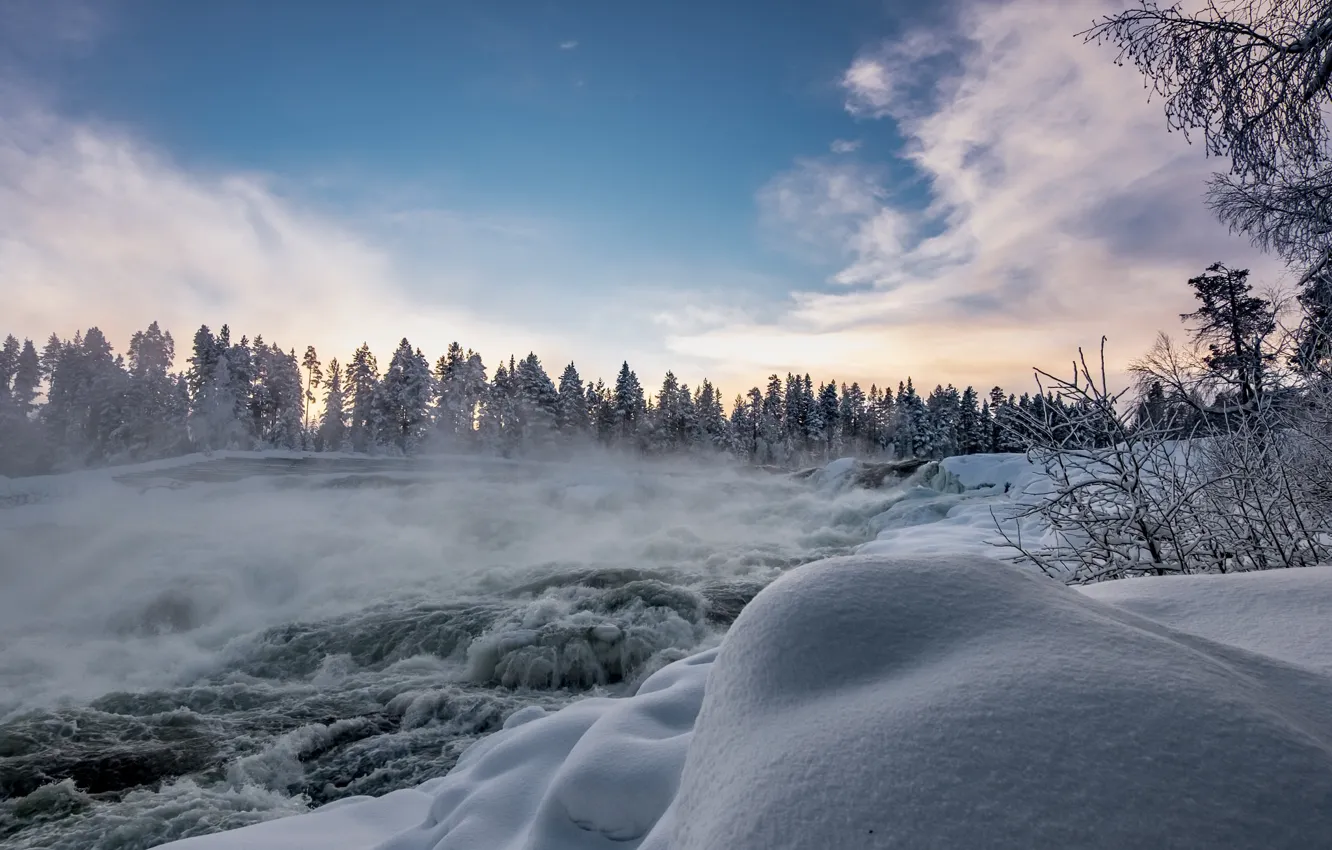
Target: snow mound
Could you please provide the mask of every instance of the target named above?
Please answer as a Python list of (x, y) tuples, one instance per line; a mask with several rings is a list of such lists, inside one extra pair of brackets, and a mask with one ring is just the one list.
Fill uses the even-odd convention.
[[(1307, 848), (1332, 832), (1332, 678), (1309, 646), (1327, 643), (1329, 624), (1313, 615), (1332, 593), (1332, 570), (1117, 583), (1121, 608), (997, 561), (971, 556), (893, 558), (861, 555), (818, 562), (792, 571), (764, 589), (740, 615), (720, 647), (670, 664), (649, 677), (631, 699), (585, 699), (556, 712), (524, 711), (467, 751), (450, 774), (413, 790), (173, 845), (176, 850), (285, 850), (308, 847), (323, 850), (600, 850), (611, 847), (647, 850), (976, 847), (1001, 848)], [(1313, 596), (1306, 609), (1251, 641), (1225, 627), (1226, 616), (1252, 595), (1254, 618), (1302, 594)], [(1239, 577), (1253, 586), (1247, 591), (1220, 586)]]
[(975, 558), (889, 559), (862, 556), (828, 560), (791, 573), (766, 588), (737, 619), (716, 660), (674, 805), (642, 850), (707, 848), (858, 847), (1118, 848), (1140, 846), (1256, 848), (1307, 847), (1332, 828), (1332, 680), (1303, 669), (1175, 631), (995, 561)]

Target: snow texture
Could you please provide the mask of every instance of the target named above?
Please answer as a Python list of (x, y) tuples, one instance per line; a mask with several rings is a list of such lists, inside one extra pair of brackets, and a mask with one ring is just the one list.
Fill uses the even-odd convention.
[(1308, 848), (1332, 836), (1332, 685), (1326, 649), (1332, 626), (1315, 614), (1332, 593), (1332, 571), (1142, 580), (1077, 591), (974, 554), (936, 557), (857, 556), (829, 559), (791, 571), (764, 589), (737, 619), (720, 647), (671, 664), (649, 677), (632, 698), (588, 698), (550, 714), (537, 709), (512, 715), (505, 729), (472, 746), (449, 775), (409, 791), (171, 845), (178, 850), (319, 848), (323, 850), (600, 850), (611, 847), (668, 850), (803, 848), (1125, 848)]

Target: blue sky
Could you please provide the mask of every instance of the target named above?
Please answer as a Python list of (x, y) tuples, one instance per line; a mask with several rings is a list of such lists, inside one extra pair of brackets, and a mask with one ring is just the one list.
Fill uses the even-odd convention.
[[(1209, 163), (1169, 136), (1134, 76), (1071, 36), (1101, 5), (1082, 1), (1056, 15), (1038, 2), (668, 2), (226, 2), (14, 0), (0, 38), (0, 104), (16, 117), (0, 139), (1, 218), (0, 274), (23, 284), (18, 327), (0, 329), (39, 337), (99, 323), (117, 340), (157, 317), (184, 339), (202, 321), (343, 357), (362, 337), (384, 351), (403, 333), (434, 356), (455, 338), (496, 360), (534, 348), (553, 366), (570, 358), (605, 377), (627, 356), (651, 384), (669, 366), (693, 383), (708, 374), (737, 392), (773, 370), (804, 369), (848, 379), (1022, 383), (1031, 366), (1105, 333), (1127, 337), (1123, 358), (1188, 303), (1182, 279), (1216, 258), (1241, 263), (1253, 254), (1210, 222), (1198, 201)], [(1078, 261), (1115, 272), (1086, 281)]]

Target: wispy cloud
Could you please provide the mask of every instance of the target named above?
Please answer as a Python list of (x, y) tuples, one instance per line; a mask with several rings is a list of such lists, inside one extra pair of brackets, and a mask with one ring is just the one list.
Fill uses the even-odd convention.
[(425, 300), (411, 290), (390, 254), (372, 240), (337, 221), (282, 197), (261, 176), (238, 174), (201, 175), (185, 171), (143, 143), (113, 129), (72, 122), (29, 107), (0, 125), (0, 274), (6, 292), (5, 331), (43, 335), (55, 330), (64, 336), (95, 322), (121, 346), (131, 333), (156, 319), (175, 333), (182, 349), (198, 324), (232, 322), (239, 332), (261, 333), (288, 348), (313, 343), (327, 356), (343, 356), (363, 339), (385, 351), (403, 334), (432, 349), (463, 333), (468, 344), (490, 351), (527, 349), (543, 343), (545, 335), (447, 306), (448, 275), (434, 274), (435, 299)]
[(969, 46), (956, 38), (954, 33), (931, 26), (913, 30), (903, 36), (886, 42), (854, 59), (839, 81), (846, 94), (845, 108), (854, 116), (870, 118), (901, 117), (919, 112), (931, 104), (935, 96), (954, 81), (949, 72)]
[(1280, 269), (1213, 221), (1201, 201), (1206, 176), (1215, 164), (1165, 129), (1159, 103), (1149, 103), (1134, 72), (1073, 35), (1105, 7), (1089, 0), (1054, 5), (1038, 0), (974, 2), (960, 8), (953, 30), (921, 32), (878, 46), (854, 60), (842, 78), (847, 110), (860, 117), (894, 120), (907, 142), (904, 157), (929, 189), (926, 203), (889, 181), (889, 173), (835, 158), (799, 161), (758, 194), (764, 220), (791, 240), (821, 245), (824, 256), (841, 254), (842, 262), (825, 286), (794, 293), (787, 314), (773, 323), (736, 325), (674, 340), (679, 349), (702, 345), (720, 356), (750, 358), (770, 368), (797, 365), (811, 350), (860, 357), (865, 365), (928, 379), (1029, 381), (1029, 365), (1055, 366), (1067, 360), (1078, 344), (1094, 344), (1103, 332), (1112, 338), (1111, 354), (1120, 364), (1138, 354), (1158, 328), (1177, 330), (1177, 314), (1190, 306), (1185, 280), (1214, 259), (1252, 266), (1269, 281)]
[[(325, 175), (319, 182), (336, 197), (355, 196), (356, 202), (338, 212), (298, 199), (309, 195), (298, 182), (258, 174), (197, 172), (122, 129), (76, 121), (45, 111), (37, 98), (3, 100), (6, 122), (0, 122), (0, 280), (4, 295), (0, 331), (42, 339), (53, 331), (65, 337), (96, 323), (122, 352), (131, 334), (155, 320), (174, 333), (182, 359), (195, 328), (229, 322), (236, 333), (258, 334), (287, 348), (314, 344), (322, 356), (344, 358), (363, 340), (385, 357), (403, 335), (434, 357), (453, 339), (483, 352), (490, 367), (509, 355), (536, 351), (552, 370), (573, 358), (587, 378), (610, 378), (626, 357), (649, 385), (669, 368), (693, 384), (706, 375), (731, 387), (758, 379), (752, 368), (730, 369), (696, 353), (669, 351), (663, 338), (728, 325), (743, 316), (767, 315), (751, 292), (781, 285), (749, 273), (639, 257), (611, 263), (588, 260), (598, 249), (574, 224), (509, 213), (446, 209), (431, 204), (433, 193), (355, 173)], [(728, 293), (722, 307), (708, 294)]]
[(558, 46), (561, 51), (571, 51), (577, 49), (579, 46), (579, 41), (575, 40), (568, 40), (561, 42)]
[(6, 0), (0, 7), (0, 43), (9, 48), (25, 47), (32, 49), (48, 48), (54, 45), (79, 45), (93, 43), (107, 31), (109, 23), (105, 8), (87, 0)]
[(850, 140), (837, 139), (832, 142), (830, 146), (831, 152), (835, 154), (845, 154), (852, 153), (860, 149), (863, 141), (858, 139)]

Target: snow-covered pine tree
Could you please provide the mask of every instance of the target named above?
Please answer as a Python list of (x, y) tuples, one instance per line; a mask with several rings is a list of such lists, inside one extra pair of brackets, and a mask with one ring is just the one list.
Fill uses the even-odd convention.
[(300, 371), (300, 362), (294, 348), (284, 353), (276, 343), (270, 349), (268, 380), (268, 396), (270, 405), (269, 436), (268, 442), (275, 447), (293, 450), (301, 448), (304, 431), (304, 389)]
[(461, 385), (462, 402), (457, 411), (456, 427), (457, 433), (465, 445), (474, 445), (476, 437), (476, 421), (481, 404), (487, 396), (489, 385), (486, 368), (481, 355), (468, 349)]
[(745, 396), (737, 395), (733, 401), (727, 429), (728, 442), (726, 448), (734, 458), (748, 462), (752, 460), (754, 448), (755, 424), (750, 414), (750, 408)]
[(11, 392), (11, 382), (17, 368), (18, 358), (21, 348), (19, 340), (13, 335), (9, 333), (0, 349), (0, 402)]
[(512, 382), (508, 367), (501, 361), (489, 383), (482, 407), (478, 424), (480, 445), (485, 450), (507, 456), (513, 452), (512, 442), (514, 433), (512, 403)]
[(519, 444), (523, 452), (548, 452), (553, 444), (558, 420), (560, 400), (556, 388), (535, 353), (530, 353), (523, 360), (518, 362), (511, 377), (514, 382), (516, 424), (520, 434)]
[[(251, 398), (257, 377), (254, 351), (248, 338), (243, 335), (238, 343), (227, 344), (228, 328), (224, 325), (218, 341), (218, 356), (226, 360), (226, 387), (233, 404), (235, 426), (231, 429), (234, 436), (231, 442), (238, 446), (253, 446), (258, 438), (254, 433), (250, 410)], [(256, 340), (262, 348), (261, 337)]]
[(615, 428), (615, 443), (627, 448), (636, 446), (639, 432), (646, 414), (646, 400), (639, 380), (626, 361), (618, 373), (613, 393)]
[(721, 393), (709, 380), (705, 379), (695, 395), (695, 406), (701, 443), (707, 449), (720, 452), (727, 451), (730, 445), (729, 427), (724, 410)]
[(814, 392), (812, 382), (806, 374), (805, 397), (805, 416), (806, 420), (805, 433), (806, 451), (811, 458), (826, 459), (828, 455), (826, 425), (823, 419), (823, 411)]
[(557, 419), (556, 424), (566, 442), (580, 442), (589, 438), (590, 428), (589, 406), (587, 400), (587, 391), (574, 363), (570, 362), (561, 373), (557, 388), (558, 398)]
[(843, 448), (840, 421), (841, 408), (836, 381), (831, 381), (820, 386), (817, 401), (820, 420), (823, 426), (823, 444), (829, 456), (833, 457), (840, 456)]
[(761, 408), (758, 418), (758, 436), (756, 448), (757, 462), (770, 464), (784, 461), (784, 438), (785, 430), (783, 420), (785, 397), (783, 383), (776, 373), (769, 376), (765, 392), (762, 397)]
[(611, 445), (615, 439), (617, 425), (614, 392), (599, 378), (594, 385), (590, 385), (587, 390), (587, 400), (590, 420), (597, 439), (602, 445)]
[(894, 445), (896, 453), (901, 457), (929, 457), (919, 452), (930, 450), (930, 442), (928, 414), (923, 401), (915, 389), (912, 380), (909, 376), (905, 384), (899, 384), (898, 396), (896, 400), (896, 411), (897, 426)]
[(782, 428), (783, 458), (792, 458), (803, 452), (805, 425), (802, 407), (803, 383), (801, 378), (788, 372), (783, 387)]
[[(37, 423), (31, 418), (41, 378), (40, 360), (31, 341), (26, 339), (20, 347), (12, 335), (6, 340), (3, 356), (6, 361), (0, 368), (0, 377), (4, 377), (6, 386), (0, 386), (0, 475), (26, 475), (41, 472), (47, 462), (45, 447)], [(8, 339), (14, 339), (14, 345), (10, 345)]]
[[(248, 399), (236, 399), (231, 391), (231, 377), (228, 358), (207, 326), (203, 324), (194, 335), (192, 356), (188, 360), (190, 365), (186, 373), (186, 380), (190, 395), (190, 405), (188, 425), (191, 442), (200, 449), (206, 451), (228, 447), (236, 439), (238, 431), (249, 429)], [(236, 417), (238, 408), (245, 410), (244, 423)]]
[(114, 448), (113, 434), (117, 434), (123, 424), (123, 398), (127, 377), (104, 334), (96, 326), (78, 335), (59, 360), (52, 388), (60, 401), (55, 410), (59, 417), (51, 419), (53, 444), (61, 448), (62, 463), (71, 469), (104, 461)]
[(839, 416), (839, 423), (843, 437), (844, 447), (853, 453), (863, 451), (865, 432), (865, 395), (857, 381), (848, 386), (843, 384), (841, 388), (842, 394)]
[(10, 385), (10, 397), (19, 414), (26, 419), (33, 413), (41, 379), (41, 370), (40, 359), (31, 339), (25, 339), (17, 357)]
[(348, 436), (353, 452), (368, 452), (374, 449), (379, 419), (376, 409), (376, 398), (379, 382), (378, 365), (367, 344), (363, 343), (354, 353), (347, 369), (346, 382), (346, 392), (351, 401), (348, 422)]
[(699, 415), (693, 392), (687, 383), (681, 382), (678, 390), (673, 412), (669, 420), (674, 442), (678, 451), (697, 453), (702, 446), (702, 433)]
[(84, 377), (86, 381), (84, 403), (86, 407), (85, 442), (88, 453), (82, 463), (91, 464), (123, 459), (124, 397), (128, 379), (122, 359), (115, 355), (112, 345), (99, 328), (93, 326), (84, 334), (83, 359)]
[(125, 408), (127, 417), (124, 445), (132, 459), (160, 458), (180, 445), (184, 436), (177, 430), (181, 424), (172, 414), (176, 401), (176, 381), (170, 370), (174, 357), (174, 342), (169, 332), (162, 332), (157, 322), (152, 322), (146, 330), (136, 332), (131, 339), (128, 351), (129, 378)]
[[(252, 348), (252, 356), (246, 420), (251, 438), (259, 445), (270, 445), (269, 423), (273, 420), (274, 401), (270, 396), (273, 384), (270, 378), (270, 371), (273, 366), (271, 349), (265, 343), (262, 334), (256, 336)], [(234, 374), (228, 359), (228, 374)]]
[(324, 382), (324, 407), (319, 423), (316, 440), (316, 449), (322, 451), (343, 451), (350, 448), (349, 444), (345, 445), (347, 438), (347, 428), (342, 368), (338, 360), (334, 358), (329, 361), (327, 376)]
[(40, 358), (43, 375), (48, 384), (46, 403), (39, 412), (39, 418), (43, 442), (47, 446), (52, 464), (58, 463), (64, 453), (64, 445), (72, 412), (71, 388), (74, 381), (63, 378), (68, 371), (62, 367), (77, 357), (76, 345), (62, 340), (53, 332), (45, 344)]
[(987, 437), (983, 421), (983, 410), (980, 406), (979, 395), (973, 386), (967, 386), (960, 399), (959, 422), (958, 451), (963, 454), (976, 454), (984, 451)]
[(315, 349), (313, 345), (308, 345), (303, 357), (302, 366), (306, 371), (306, 379), (303, 400), (303, 432), (302, 441), (304, 446), (308, 441), (311, 429), (312, 408), (316, 401), (315, 391), (320, 385), (323, 379), (321, 365)]
[[(188, 361), (190, 365), (186, 373), (192, 400), (192, 412), (196, 415), (202, 415), (201, 407), (204, 403), (208, 392), (208, 387), (213, 379), (218, 356), (216, 340), (208, 325), (201, 325), (194, 335), (193, 339), (192, 354)], [(52, 343), (48, 343), (49, 350)]]
[(645, 423), (648, 433), (646, 445), (651, 452), (664, 454), (678, 450), (682, 446), (683, 438), (679, 408), (680, 404), (680, 383), (672, 371), (668, 371), (664, 377), (661, 388), (657, 395), (656, 408), (649, 422)]
[(886, 408), (883, 402), (883, 395), (891, 393), (891, 389), (880, 390), (876, 384), (872, 384), (866, 397), (863, 416), (864, 428), (863, 427), (864, 450), (871, 453), (877, 453), (883, 450), (886, 434), (890, 432), (889, 423), (884, 421), (883, 416)]
[(874, 418), (879, 424), (879, 431), (874, 447), (874, 451), (885, 452), (890, 452), (894, 450), (896, 434), (895, 430), (898, 422), (895, 397), (890, 387), (886, 387), (877, 401), (877, 411)]
[(922, 442), (921, 449), (925, 454), (919, 456), (942, 458), (958, 454), (960, 450), (960, 438), (961, 402), (959, 394), (953, 384), (945, 386), (936, 386), (926, 403), (928, 415), (926, 431), (928, 439)]
[(443, 445), (453, 447), (459, 443), (460, 421), (464, 418), (463, 409), (465, 405), (462, 383), (466, 360), (462, 347), (456, 340), (449, 344), (445, 354), (437, 359), (433, 373), (435, 388), (434, 410), (433, 414), (435, 431)]
[(1001, 421), (1002, 411), (1006, 401), (1006, 396), (1002, 388), (996, 385), (989, 391), (989, 409), (991, 418), (987, 451), (993, 453), (1005, 452)]
[(380, 418), (385, 425), (385, 435), (390, 445), (405, 454), (415, 450), (423, 438), (430, 422), (430, 405), (434, 390), (429, 364), (419, 349), (413, 349), (407, 339), (402, 338), (380, 383), (380, 391), (377, 397)]

